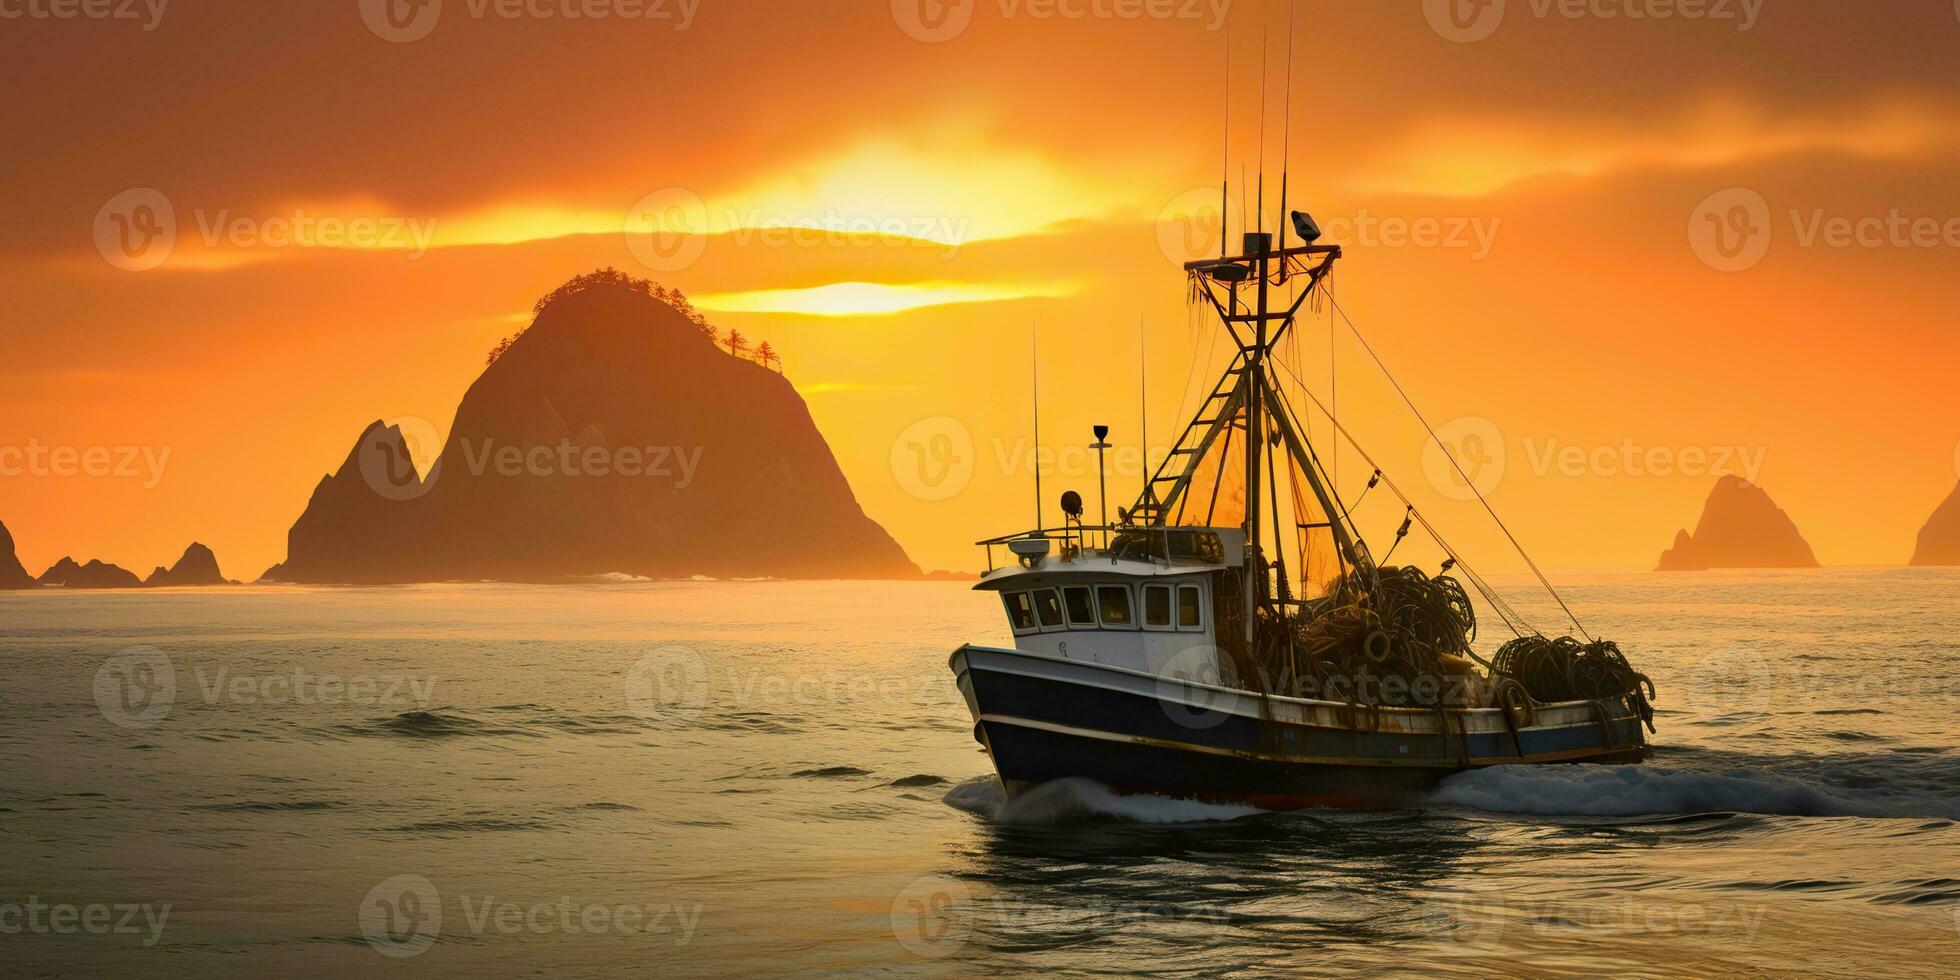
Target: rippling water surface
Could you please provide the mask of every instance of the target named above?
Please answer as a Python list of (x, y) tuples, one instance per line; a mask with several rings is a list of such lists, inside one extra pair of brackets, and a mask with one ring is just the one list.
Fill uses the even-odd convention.
[(479, 974), (1259, 974), (1950, 976), (1960, 942), (1960, 574), (1914, 569), (1766, 575), (1579, 575), (1568, 598), (1660, 684), (1658, 747), (1649, 766), (1490, 770), (1451, 778), (1420, 812), (1282, 814), (1109, 794), (1093, 784), (1056, 784), (1004, 803), (944, 666), (961, 641), (1003, 642), (998, 605), (957, 585), (732, 583), (10, 596), (0, 607), (0, 973), (112, 975)]

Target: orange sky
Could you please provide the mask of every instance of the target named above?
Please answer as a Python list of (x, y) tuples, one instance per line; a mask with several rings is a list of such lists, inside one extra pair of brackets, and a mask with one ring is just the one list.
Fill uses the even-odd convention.
[[(1208, 334), (1189, 327), (1171, 217), (1212, 204), (1219, 178), (1224, 35), (1233, 46), (1232, 175), (1260, 168), (1260, 34), (1270, 45), (1264, 153), (1276, 198), (1284, 119), (1285, 3), (1233, 0), (1226, 33), (1208, 29), (1220, 3), (1098, 4), (976, 0), (952, 5), (946, 40), (922, 42), (913, 0), (818, 3), (668, 0), (602, 8), (693, 14), (683, 31), (672, 18), (498, 16), (499, 6), (448, 0), (424, 37), (394, 42), (367, 28), (359, 2), (169, 4), (156, 22), (20, 19), (1, 22), (6, 222), (0, 224), (0, 450), (107, 450), (117, 472), (0, 474), (0, 512), (34, 573), (68, 553), (146, 571), (201, 539), (238, 578), (283, 558), (285, 530), (369, 420), (419, 418), (440, 434), (488, 349), (554, 284), (602, 264), (654, 277), (779, 350), (864, 505), (924, 567), (976, 568), (971, 541), (1030, 524), (1028, 324), (1041, 323), (1044, 443), (1078, 449), (1100, 421), (1127, 447), (1139, 440), (1138, 322), (1148, 343), (1151, 441), (1167, 445)], [(1695, 516), (1721, 465), (1756, 474), (1829, 564), (1900, 563), (1960, 467), (1960, 332), (1954, 331), (1960, 21), (1951, 2), (1722, 4), (1739, 19), (1629, 17), (1656, 4), (1606, 2), (1573, 19), (1532, 0), (1510, 0), (1487, 39), (1451, 41), (1416, 2), (1301, 2), (1291, 141), (1293, 204), (1313, 210), (1349, 253), (1336, 277), (1339, 299), (1433, 420), (1504, 451), (1492, 501), (1548, 566), (1645, 568)], [(1346, 336), (1335, 346), (1342, 418), (1468, 553), (1495, 570), (1517, 565), (1479, 515), (1424, 477), (1424, 436)], [(112, 265), (117, 236), (147, 187), (170, 205), (176, 244), (154, 269)], [(685, 215), (709, 236), (671, 262), (622, 232), (649, 213)], [(1709, 235), (1735, 209), (1770, 229), (1763, 254), (1711, 252)], [(1303, 324), (1299, 366), (1327, 397), (1328, 320)], [(1057, 459), (1047, 490), (1094, 489), (1094, 471), (1078, 451)], [(971, 441), (951, 475), (918, 469), (940, 434)], [(1384, 506), (1360, 518), (1386, 541), (1400, 514)], [(1112, 498), (1135, 494), (1135, 466), (1112, 475)], [(338, 221), (286, 241), (292, 218)], [(1192, 12), (1193, 17), (1124, 19), (1116, 10)], [(1367, 475), (1344, 454), (1349, 496)], [(1626, 471), (1661, 460), (1690, 475)]]

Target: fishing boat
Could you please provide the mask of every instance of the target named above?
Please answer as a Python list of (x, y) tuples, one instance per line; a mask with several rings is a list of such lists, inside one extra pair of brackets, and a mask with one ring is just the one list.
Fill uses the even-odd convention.
[[(1284, 383), (1279, 347), (1308, 310), (1331, 306), (1330, 278), (1343, 253), (1306, 213), (1292, 212), (1298, 244), (1247, 231), (1240, 252), (1185, 264), (1189, 298), (1237, 350), (1133, 505), (1087, 526), (1079, 493), (1063, 494), (1060, 525), (984, 540), (988, 571), (975, 588), (999, 595), (1014, 645), (965, 645), (949, 661), (984, 746), (1010, 796), (1059, 778), (1088, 779), (1120, 792), (1248, 803), (1265, 808), (1391, 808), (1415, 804), (1449, 774), (1489, 766), (1642, 760), (1652, 722), (1653, 687), (1610, 642), (1537, 631), (1469, 566), (1372, 460), (1365, 494), (1391, 491), (1407, 509), (1394, 544), (1421, 526), (1445, 557), (1436, 572), (1377, 561), (1351, 508), (1344, 504), (1294, 401), (1314, 396), (1303, 382)], [(1479, 654), (1473, 589), (1513, 634), (1491, 657)], [(1334, 439), (1348, 437), (1337, 416), (1315, 400)], [(1107, 449), (1108, 428), (1097, 426), (1095, 450)]]

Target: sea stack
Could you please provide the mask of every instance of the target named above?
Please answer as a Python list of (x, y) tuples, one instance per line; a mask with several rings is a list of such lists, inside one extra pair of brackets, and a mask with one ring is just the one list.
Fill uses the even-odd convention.
[(1819, 565), (1813, 551), (1789, 517), (1779, 508), (1764, 490), (1734, 475), (1721, 478), (1705, 503), (1704, 510), (1693, 534), (1679, 530), (1672, 548), (1661, 555), (1658, 571), (1686, 571), (1731, 568), (1813, 568)]
[(722, 349), (684, 301), (645, 282), (608, 270), (574, 279), (539, 303), (533, 325), (499, 351), (462, 400), (446, 443), (426, 474), (418, 472), (404, 431), (378, 422), (366, 428), (336, 472), (322, 480), (289, 534), (288, 557), (260, 580), (302, 584), (383, 584), (458, 580), (553, 581), (617, 574), (646, 577), (917, 578), (919, 573), (894, 540), (863, 512), (803, 401), (783, 375)]
[(220, 572), (214, 553), (201, 543), (192, 543), (177, 562), (168, 569), (159, 566), (143, 584), (148, 587), (193, 587), (225, 585), (229, 583)]
[(0, 590), (16, 590), (34, 588), (37, 584), (33, 577), (28, 573), (18, 560), (14, 541), (4, 524), (0, 522)]
[(1915, 553), (1911, 563), (1916, 566), (1960, 566), (1960, 484), (1937, 510), (1919, 534)]
[(112, 564), (91, 560), (85, 565), (77, 564), (71, 557), (64, 557), (39, 577), (39, 584), (46, 586), (57, 586), (74, 589), (118, 589), (139, 587), (142, 583), (135, 574)]

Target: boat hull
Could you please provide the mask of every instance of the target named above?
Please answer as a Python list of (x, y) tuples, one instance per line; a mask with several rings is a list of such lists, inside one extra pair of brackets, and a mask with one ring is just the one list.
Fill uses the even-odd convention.
[(986, 747), (1009, 794), (1055, 779), (1084, 777), (1121, 792), (1247, 803), (1269, 809), (1328, 807), (1379, 809), (1416, 805), (1442, 779), (1457, 772), (1494, 765), (1639, 761), (1647, 751), (1640, 719), (1625, 699), (1540, 706), (1524, 719), (1499, 709), (1395, 709), (1273, 697), (1018, 650), (969, 646), (955, 652), (950, 663), (975, 721), (975, 737)]

